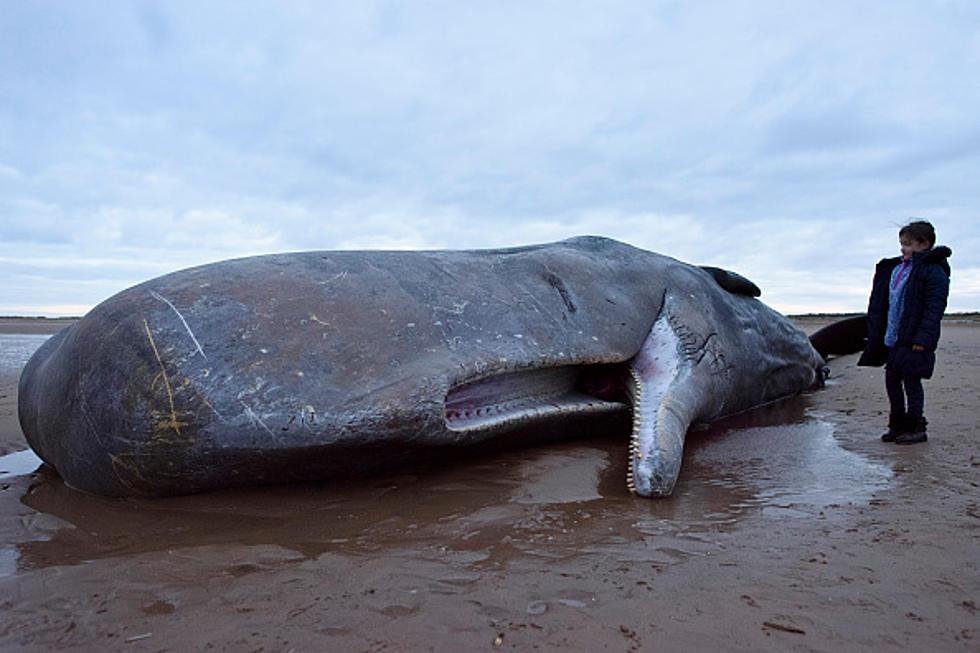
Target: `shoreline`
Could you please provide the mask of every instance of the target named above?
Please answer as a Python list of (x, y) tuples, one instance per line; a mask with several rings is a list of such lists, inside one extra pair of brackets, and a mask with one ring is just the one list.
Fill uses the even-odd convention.
[[(27, 335), (42, 334), (48, 334), (52, 335), (78, 322), (82, 317), (62, 317), (54, 318), (23, 316), (0, 316), (0, 334), (23, 334)], [(839, 320), (859, 316), (863, 313), (808, 313), (806, 314), (793, 314), (785, 316), (801, 327), (817, 324), (824, 325)], [(946, 313), (943, 318), (943, 324), (980, 324), (980, 312)]]
[(77, 322), (81, 318), (54, 318), (32, 317), (20, 317), (2, 316), (0, 320), (0, 334), (20, 334), (29, 335), (48, 334), (52, 335)]

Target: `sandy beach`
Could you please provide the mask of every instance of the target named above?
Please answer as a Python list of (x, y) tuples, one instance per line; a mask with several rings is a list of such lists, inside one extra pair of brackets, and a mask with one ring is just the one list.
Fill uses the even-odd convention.
[[(632, 498), (624, 486), (627, 433), (598, 433), (591, 439), (429, 464), (354, 484), (255, 488), (162, 500), (108, 499), (78, 494), (45, 469), (16, 471), (16, 457), (5, 456), (0, 490), (0, 650), (227, 651), (710, 650), (848, 651), (913, 650), (976, 651), (980, 648), (980, 574), (980, 454), (977, 450), (977, 399), (980, 395), (980, 322), (945, 320), (936, 376), (925, 384), (930, 442), (908, 448), (879, 442), (887, 413), (881, 371), (856, 367), (856, 355), (833, 359), (828, 387), (690, 433), (680, 479), (672, 497), (661, 501)], [(16, 369), (0, 375), (0, 454), (26, 449), (16, 416)], [(62, 323), (3, 320), (0, 334), (45, 334), (62, 327)], [(813, 318), (798, 323), (810, 333), (825, 322)]]

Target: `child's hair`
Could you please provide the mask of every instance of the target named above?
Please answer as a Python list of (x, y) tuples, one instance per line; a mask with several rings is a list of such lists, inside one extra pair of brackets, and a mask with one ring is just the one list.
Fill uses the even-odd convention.
[(935, 245), (936, 237), (935, 231), (933, 225), (929, 222), (925, 220), (913, 220), (901, 228), (899, 232), (899, 237), (906, 236), (914, 240), (927, 243), (930, 248)]

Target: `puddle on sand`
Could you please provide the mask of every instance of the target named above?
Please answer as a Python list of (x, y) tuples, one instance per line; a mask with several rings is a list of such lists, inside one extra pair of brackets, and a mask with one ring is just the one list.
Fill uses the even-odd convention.
[(51, 336), (46, 334), (0, 334), (0, 370), (18, 370), (24, 367), (29, 359), (38, 348)]
[(32, 450), (28, 449), (0, 456), (0, 479), (4, 479), (17, 476), (27, 475), (37, 470), (44, 463)]
[(820, 419), (808, 410), (797, 419), (776, 424), (767, 423), (774, 415), (748, 415), (740, 417), (736, 427), (709, 434), (707, 443), (693, 451), (690, 460), (686, 461), (689, 482), (699, 479), (708, 486), (743, 496), (728, 507), (730, 514), (758, 508), (765, 516), (810, 516), (816, 511), (843, 504), (868, 502), (874, 493), (888, 484), (893, 475), (889, 468), (841, 447), (835, 438), (833, 425)]
[(864, 501), (889, 480), (890, 471), (838, 446), (831, 426), (809, 413), (807, 397), (799, 397), (690, 433), (679, 483), (670, 499), (652, 500), (630, 496), (625, 487), (627, 434), (420, 464), (408, 472), (341, 485), (318, 484), (241, 489), (194, 496), (152, 500), (93, 497), (69, 489), (46, 467), (32, 480), (18, 478), (0, 500), (10, 501), (16, 491), (22, 505), (3, 508), (5, 540), (16, 545), (18, 570), (193, 549), (280, 546), (308, 559), (329, 553), (351, 556), (396, 556), (410, 561), (452, 558), (471, 568), (505, 565), (516, 559), (559, 559), (592, 554), (665, 566), (716, 550), (748, 519), (782, 519), (814, 514), (833, 504)]

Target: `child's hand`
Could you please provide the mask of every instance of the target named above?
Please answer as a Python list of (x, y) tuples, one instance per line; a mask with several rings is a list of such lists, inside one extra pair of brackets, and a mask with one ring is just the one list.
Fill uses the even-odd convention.
[(919, 352), (924, 351), (925, 347), (921, 345), (915, 344), (912, 347), (912, 351)]

